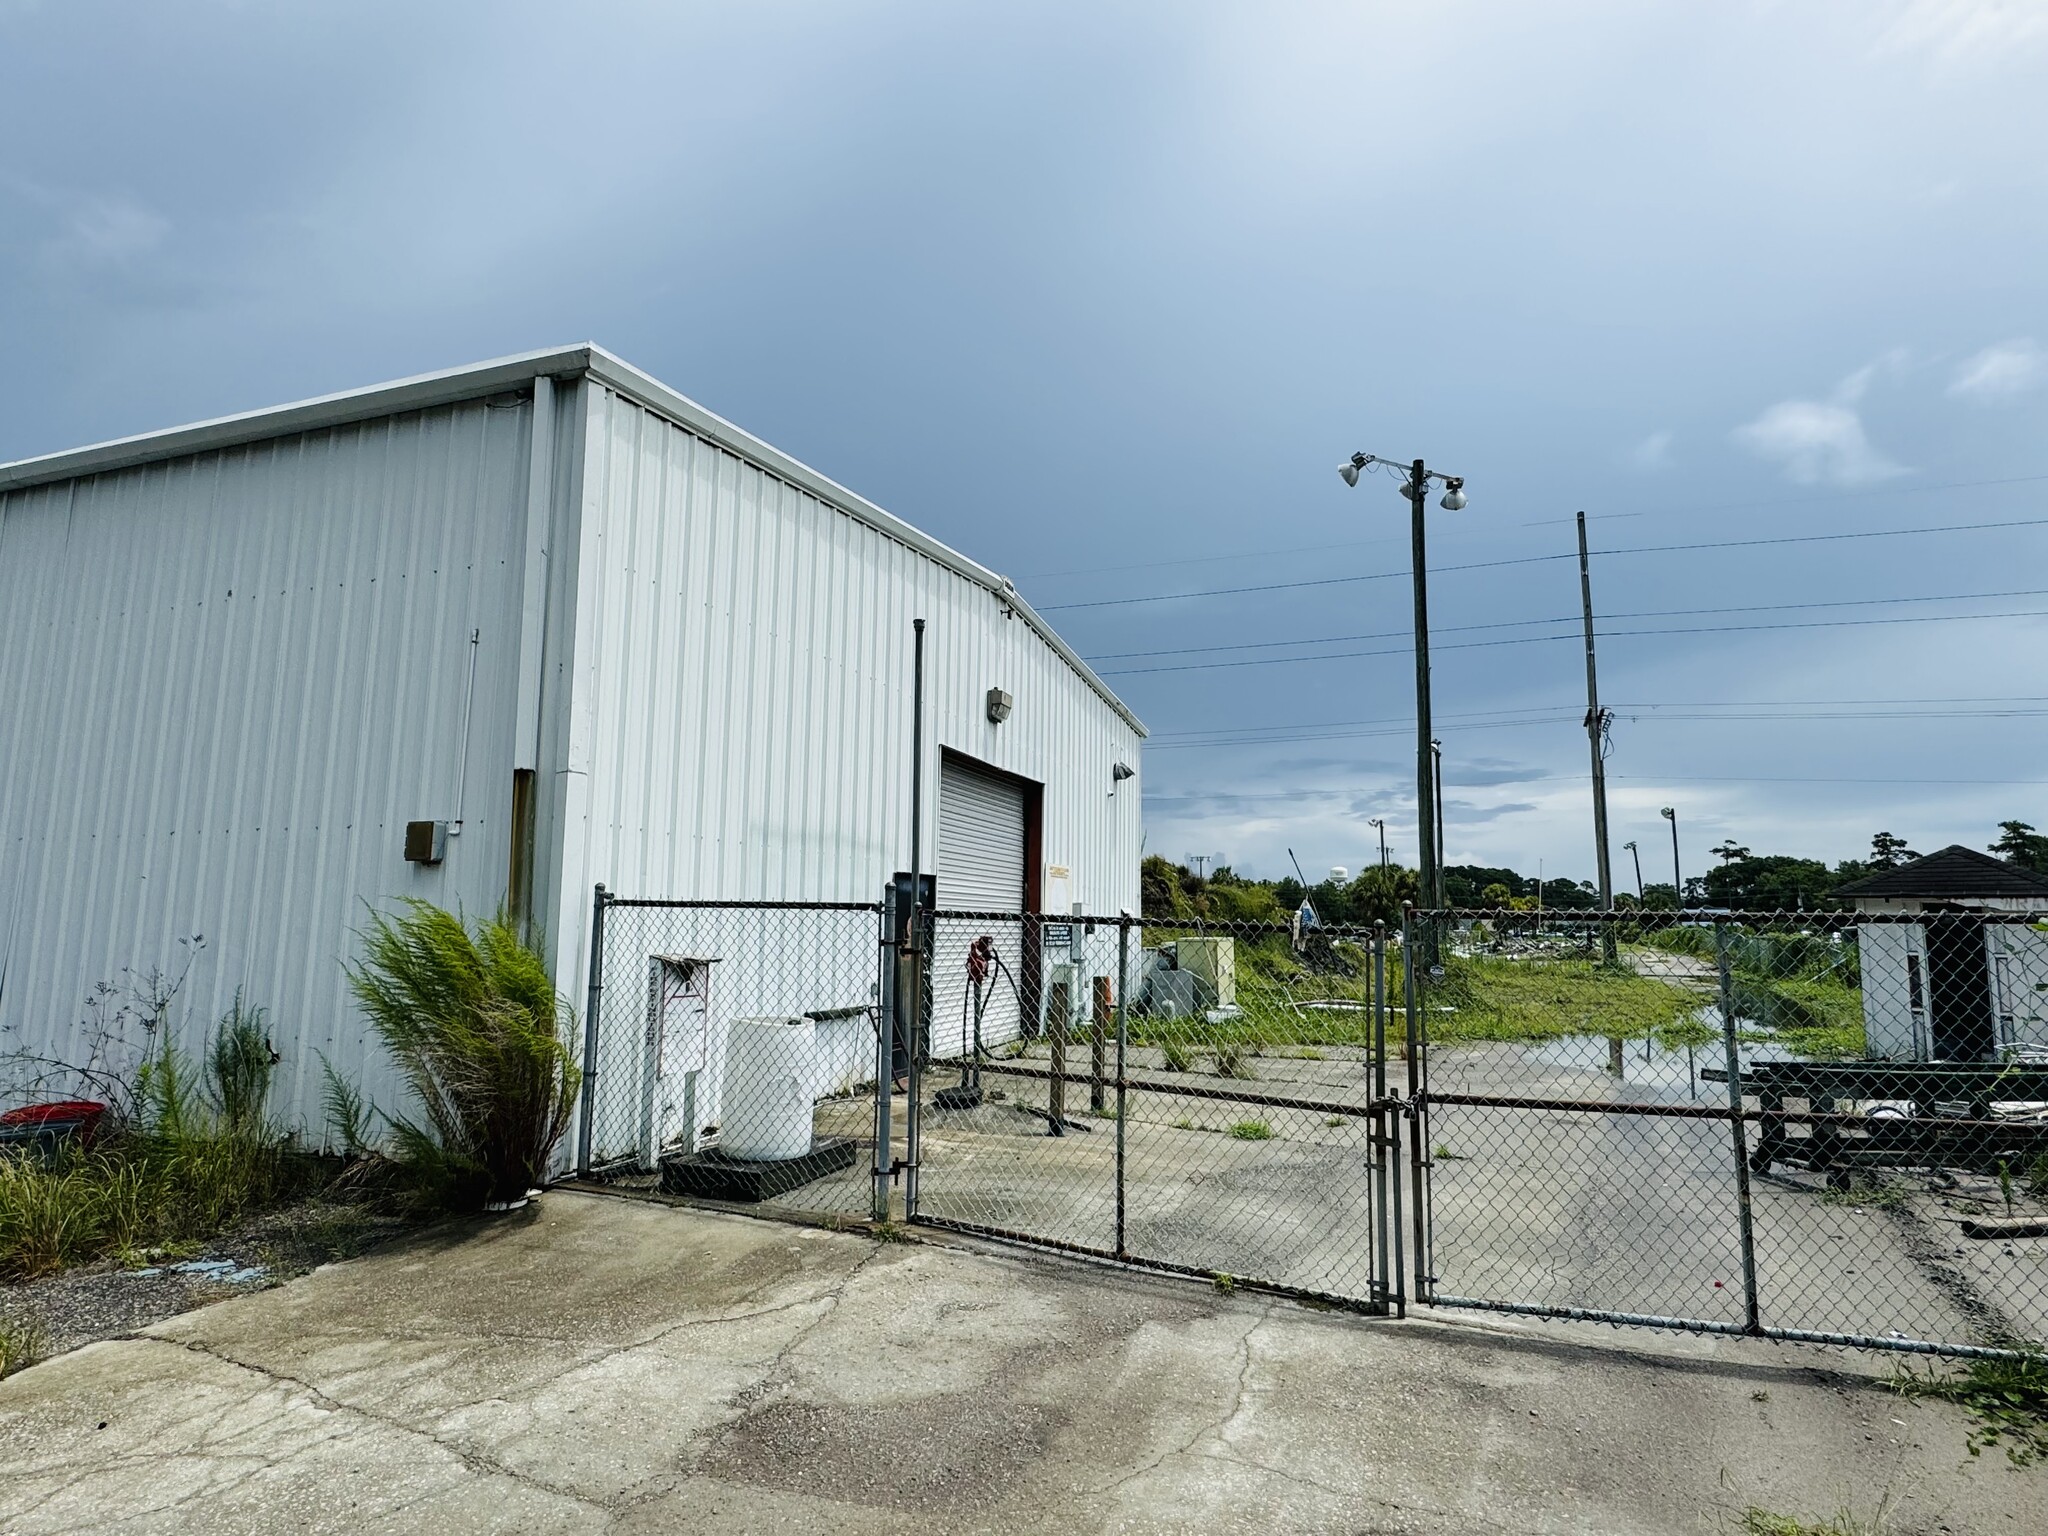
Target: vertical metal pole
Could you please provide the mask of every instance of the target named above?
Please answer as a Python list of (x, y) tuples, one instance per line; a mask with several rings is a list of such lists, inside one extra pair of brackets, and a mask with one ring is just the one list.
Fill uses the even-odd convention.
[(913, 702), (913, 731), (911, 771), (912, 802), (910, 824), (910, 870), (913, 907), (922, 907), (921, 856), (923, 728), (924, 684), (924, 641), (925, 619), (918, 618), (913, 621), (914, 637)]
[(1416, 974), (1419, 961), (1420, 925), (1428, 921), (1411, 908), (1404, 913), (1403, 955), (1410, 1118), (1410, 1167), (1416, 1298), (1427, 1303), (1432, 1294), (1433, 1277), (1425, 1212), (1427, 1201), (1427, 1109), (1424, 1053), (1427, 1049), (1426, 1028), (1422, 1015), (1421, 991)]
[(594, 1093), (596, 1076), (599, 1015), (602, 1000), (605, 917), (608, 899), (606, 887), (600, 882), (595, 887), (585, 1020), (577, 1162), (577, 1175), (587, 1177), (592, 1167)]
[(1048, 1029), (1050, 1044), (1048, 1091), (1049, 1134), (1060, 1137), (1065, 1133), (1066, 1050), (1068, 1041), (1070, 1010), (1070, 983), (1065, 979), (1052, 981), (1048, 989)]
[(1106, 1110), (1107, 1068), (1107, 1041), (1112, 1005), (1111, 979), (1105, 975), (1091, 978), (1090, 1013), (1089, 1019), (1091, 1055), (1090, 1110), (1099, 1115)]
[(905, 1124), (904, 1208), (906, 1222), (917, 1218), (920, 1189), (922, 1098), (922, 1073), (929, 1050), (929, 957), (935, 923), (932, 910), (923, 904), (921, 890), (913, 884), (914, 895), (909, 920), (909, 942), (913, 953), (910, 971), (913, 993), (910, 1020), (911, 1038), (907, 1054), (907, 1082)]
[[(1423, 904), (1439, 906), (1435, 820), (1426, 577), (1425, 511), (1427, 490), (1426, 462), (1419, 458), (1412, 463), (1410, 480), (1412, 567), (1417, 726), (1419, 885)], [(1431, 945), (1426, 963), (1434, 963), (1433, 941)]]
[(1445, 856), (1444, 801), (1442, 778), (1442, 743), (1432, 738), (1432, 790), (1435, 819), (1436, 872), (1434, 889), (1429, 903), (1438, 909), (1446, 906), (1444, 863)]
[(1743, 1116), (1743, 1102), (1732, 978), (1725, 925), (1716, 923), (1715, 937), (1731, 1135), (1738, 1201), (1738, 1227), (1744, 1286), (1745, 1328), (1752, 1333), (1760, 1330), (1760, 1320), (1749, 1163)]
[(1369, 1123), (1373, 1147), (1376, 1286), (1384, 1310), (1400, 1287), (1391, 1263), (1390, 1224), (1393, 1220), (1390, 1172), (1390, 1129), (1392, 1122), (1387, 1096), (1385, 1006), (1385, 966), (1386, 932), (1384, 921), (1375, 921), (1371, 946), (1372, 1047), (1374, 1062), (1372, 1099), (1374, 1107)]
[(1674, 869), (1674, 894), (1675, 906), (1679, 911), (1684, 909), (1684, 896), (1679, 851), (1679, 843), (1675, 808), (1671, 808), (1667, 819), (1670, 820)]
[(1125, 915), (1119, 919), (1118, 954), (1115, 1000), (1116, 1143), (1115, 1148), (1115, 1253), (1119, 1259), (1127, 1256), (1126, 1229), (1127, 1013), (1126, 997), (1128, 992), (1130, 919)]
[(892, 1166), (892, 1115), (894, 1048), (898, 1027), (896, 1008), (897, 977), (900, 964), (896, 933), (897, 917), (897, 889), (893, 879), (885, 884), (881, 908), (878, 953), (878, 1012), (872, 1216), (875, 1221), (887, 1221), (890, 1215), (889, 1189)]

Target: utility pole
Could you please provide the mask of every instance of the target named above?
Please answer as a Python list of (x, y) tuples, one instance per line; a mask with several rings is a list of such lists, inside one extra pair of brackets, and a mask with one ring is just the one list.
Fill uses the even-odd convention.
[[(1407, 492), (1411, 507), (1411, 565), (1413, 590), (1417, 725), (1419, 890), (1425, 902), (1439, 906), (1437, 862), (1436, 819), (1426, 580), (1425, 512), (1428, 482), (1425, 460), (1418, 458), (1412, 462)], [(1434, 943), (1426, 945), (1428, 964), (1435, 964)]]
[(1387, 850), (1384, 818), (1369, 818), (1368, 824), (1374, 827), (1378, 831), (1379, 847), (1379, 866), (1383, 871), (1387, 865)]
[(1581, 583), (1588, 706), (1585, 721), (1590, 749), (1597, 872), (1600, 904), (1603, 910), (1613, 910), (1613, 889), (1610, 861), (1603, 744), (1608, 715), (1599, 704), (1595, 652), (1594, 622), (1585, 513), (1581, 510), (1577, 515), (1578, 558)]
[(1433, 800), (1435, 808), (1435, 844), (1437, 856), (1435, 889), (1432, 894), (1433, 905), (1441, 908), (1447, 905), (1443, 864), (1445, 853), (1442, 777), (1442, 745), (1439, 740), (1431, 739)]
[(1661, 809), (1660, 814), (1671, 823), (1672, 851), (1673, 856), (1675, 905), (1681, 911), (1683, 907), (1683, 885), (1680, 866), (1679, 845), (1675, 807), (1668, 806)]

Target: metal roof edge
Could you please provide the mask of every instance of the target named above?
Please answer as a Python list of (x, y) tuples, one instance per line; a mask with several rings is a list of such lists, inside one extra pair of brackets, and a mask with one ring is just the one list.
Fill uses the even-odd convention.
[(533, 351), (0, 464), (0, 492), (104, 472), (481, 397), (529, 383), (537, 375), (587, 375), (647, 408), (705, 436), (990, 591), (1020, 616), (1142, 739), (1147, 728), (1072, 648), (1020, 597), (1012, 583), (594, 343)]
[(593, 349), (587, 343), (569, 347), (550, 348), (122, 438), (0, 465), (0, 491), (138, 466), (145, 463), (480, 397), (530, 382), (538, 374), (580, 374), (586, 370)]
[(647, 408), (705, 436), (982, 587), (1013, 609), (1056, 654), (1143, 739), (1149, 735), (1147, 728), (1095, 672), (1021, 596), (1008, 578), (988, 569), (781, 450), (714, 413), (601, 347), (590, 345), (588, 374)]

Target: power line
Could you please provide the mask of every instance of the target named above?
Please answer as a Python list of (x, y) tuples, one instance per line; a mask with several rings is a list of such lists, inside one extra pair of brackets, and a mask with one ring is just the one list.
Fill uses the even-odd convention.
[[(1629, 513), (1590, 513), (1589, 520), (1610, 521), (1624, 518), (1692, 516), (1722, 511), (1828, 503), (1873, 496), (1924, 494), (1947, 489), (1980, 488), (2047, 481), (2048, 474), (1993, 479), (1928, 483), (1908, 486), (1884, 486), (1816, 495), (1783, 497), (1672, 507)], [(1307, 553), (1327, 553), (1340, 550), (1395, 545), (1406, 541), (1392, 538), (1249, 550), (1201, 556), (1014, 574), (1016, 581), (1057, 579), (1072, 576), (1166, 568)], [(1522, 528), (1572, 522), (1570, 517), (1522, 522)]]
[[(1598, 638), (1646, 637), (1664, 635), (1720, 634), (1797, 629), (1830, 628), (2034, 617), (2048, 617), (2048, 610), (2028, 610), (1981, 614), (1921, 615), (1853, 620), (1830, 620), (1788, 623), (1673, 627), (1598, 631)], [(1277, 665), (1407, 654), (1410, 647), (1301, 656), (1268, 657), (1151, 667), (1100, 670), (1103, 677)], [(1502, 640), (1458, 643), (1431, 648), (1444, 651), (1577, 640), (1578, 635), (1564, 634), (1525, 636)]]
[[(2048, 518), (1882, 530), (1873, 530), (1741, 540), (1722, 540), (1683, 544), (1617, 547), (1594, 552), (1604, 556), (1722, 550), (1934, 534), (2048, 526)], [(1040, 611), (1046, 612), (1130, 605), (1283, 590), (1297, 590), (1405, 577), (1410, 573), (1406, 570), (1275, 583), (1045, 605)], [(1432, 575), (1577, 559), (1575, 552), (1433, 567)]]
[[(1689, 713), (1663, 712), (1636, 714), (1610, 706), (1610, 711), (1633, 723), (1835, 723), (1854, 720), (1907, 720), (2048, 719), (2048, 709), (2016, 710), (1945, 710), (1839, 711), (1816, 713)], [(1170, 740), (1147, 743), (1148, 752), (1291, 744), (1401, 736), (1413, 729), (1412, 724), (1286, 734), (1217, 736), (1206, 739)], [(1582, 711), (1576, 708), (1545, 716), (1460, 723), (1459, 730), (1468, 734), (1515, 728), (1582, 726)]]
[[(1866, 706), (1893, 707), (1917, 704), (1948, 705), (1981, 704), (2048, 703), (2048, 696), (1925, 696), (1898, 698), (1845, 698), (1705, 701), (1693, 700), (1669, 700), (1648, 704), (1616, 704), (1608, 707), (1626, 711), (1653, 711), (1666, 708), (1709, 709), (1767, 709), (1818, 706)], [(1258, 731), (1306, 731), (1380, 725), (1401, 725), (1412, 728), (1412, 716), (1326, 722), (1294, 722), (1257, 726), (1221, 727), (1210, 730), (1154, 733), (1147, 743), (1182, 737)], [(1529, 714), (1544, 710), (1579, 712), (1577, 703), (1529, 704), (1513, 708), (1440, 714), (1437, 718), (1449, 721), (1483, 720), (1491, 717)]]
[[(1783, 783), (1839, 785), (1921, 785), (2003, 787), (2048, 785), (2048, 779), (1780, 776), (1618, 775), (1633, 781), (1656, 783)], [(1145, 794), (1147, 804), (1197, 804), (1205, 802), (1265, 802), (1358, 797), (1365, 791), (1356, 786), (1249, 794), (1221, 791), (1187, 795)], [(1550, 782), (1583, 780), (1587, 775), (1539, 773), (1514, 782)]]
[[(1974, 601), (2029, 596), (2048, 596), (2048, 588), (2011, 591), (1747, 605), (1687, 609), (1627, 611), (1600, 615), (1603, 620), (1828, 609), (1913, 603)], [(1288, 646), (1340, 643), (1410, 635), (1408, 628), (1394, 631), (1258, 642), (1241, 642), (1210, 646), (1183, 646), (1127, 653), (1100, 653), (1089, 658), (1090, 662), (1164, 655), (1206, 654), (1221, 651), (1281, 648)], [(1507, 628), (1581, 622), (1580, 614), (1554, 617), (1458, 626), (1432, 626), (1432, 635)]]

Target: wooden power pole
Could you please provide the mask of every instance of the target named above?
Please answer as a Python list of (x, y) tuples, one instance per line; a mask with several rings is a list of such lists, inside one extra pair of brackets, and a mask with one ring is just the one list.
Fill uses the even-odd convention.
[(1598, 698), (1594, 626), (1585, 513), (1577, 513), (1578, 554), (1581, 583), (1588, 705), (1584, 721), (1589, 739), (1600, 908), (1605, 912), (1613, 908), (1613, 891), (1610, 862), (1603, 743), (1608, 717)]

